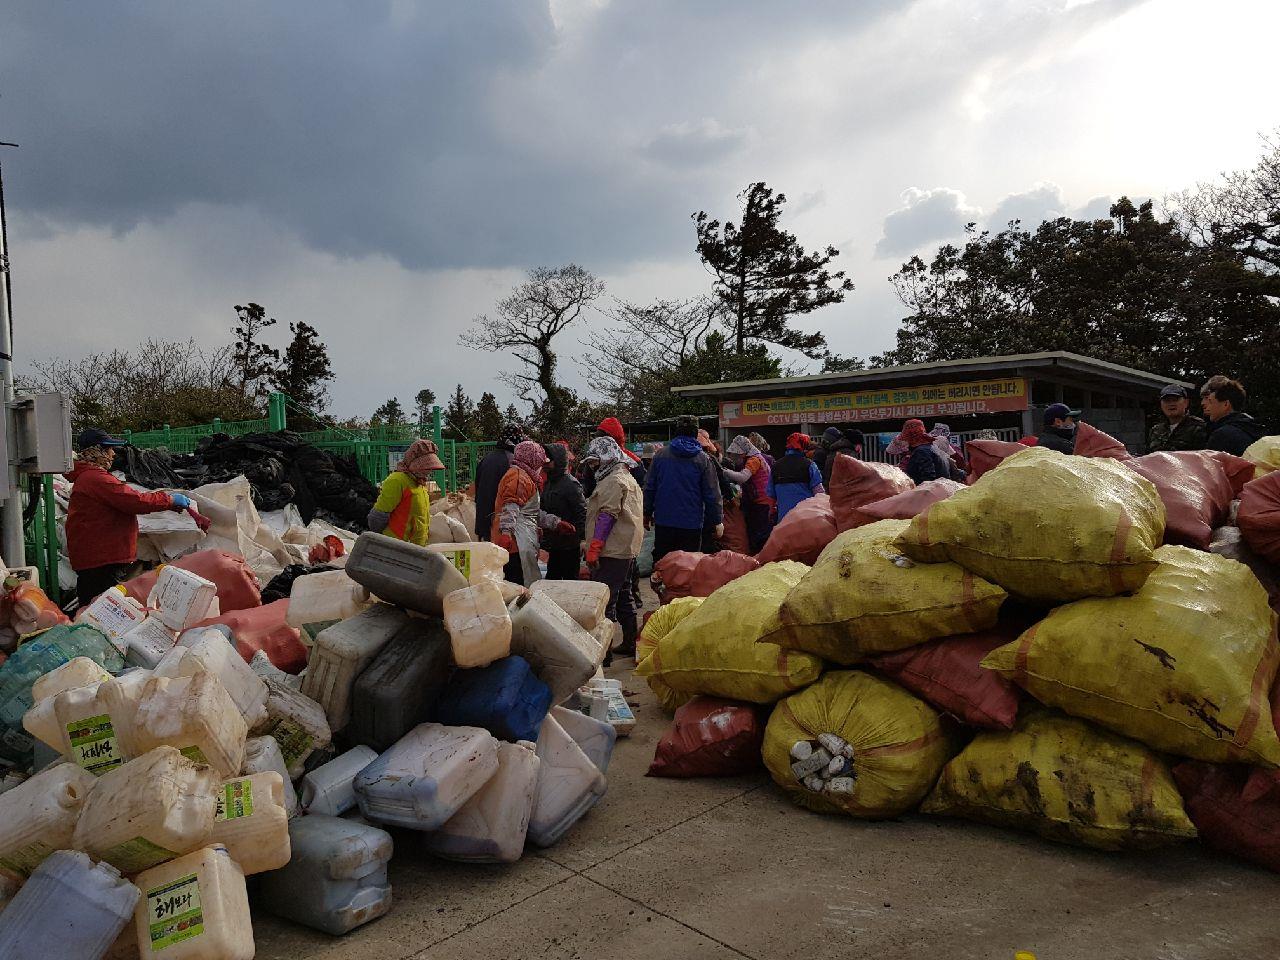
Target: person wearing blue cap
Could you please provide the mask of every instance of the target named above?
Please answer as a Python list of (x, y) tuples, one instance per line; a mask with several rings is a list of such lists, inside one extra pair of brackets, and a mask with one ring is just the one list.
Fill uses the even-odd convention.
[(139, 572), (137, 559), (138, 515), (170, 510), (183, 511), (191, 506), (191, 499), (180, 493), (136, 491), (110, 472), (117, 448), (125, 445), (125, 441), (117, 439), (100, 429), (90, 428), (80, 434), (77, 441), (78, 452), (75, 467), (65, 476), (73, 485), (65, 528), (70, 563), (77, 574), (77, 592), (81, 607), (86, 606), (100, 594)]
[(1043, 416), (1043, 429), (1038, 438), (1038, 446), (1045, 447), (1066, 454), (1074, 454), (1076, 423), (1076, 418), (1080, 417), (1081, 410), (1072, 409), (1063, 403), (1054, 403), (1045, 408)]
[(1190, 399), (1185, 388), (1178, 384), (1168, 384), (1160, 390), (1159, 401), (1163, 418), (1150, 429), (1147, 452), (1195, 451), (1205, 449), (1208, 432), (1205, 420), (1189, 413)]

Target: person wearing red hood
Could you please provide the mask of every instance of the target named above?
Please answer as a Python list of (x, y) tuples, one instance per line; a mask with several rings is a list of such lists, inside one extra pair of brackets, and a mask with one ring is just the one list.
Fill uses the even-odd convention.
[(77, 575), (77, 594), (82, 609), (106, 590), (129, 579), (138, 572), (137, 549), (139, 515), (169, 510), (182, 511), (191, 507), (191, 500), (182, 493), (138, 492), (110, 473), (115, 457), (115, 449), (125, 445), (125, 441), (114, 438), (101, 429), (83, 430), (76, 441), (79, 451), (75, 467), (65, 476), (73, 485), (65, 528), (70, 562)]
[(918, 419), (912, 419), (905, 422), (903, 429), (897, 439), (909, 450), (901, 467), (917, 485), (929, 481), (949, 476), (949, 466), (943, 463), (942, 456), (933, 445), (935, 438), (927, 432), (922, 421)]
[(825, 492), (820, 470), (808, 455), (814, 444), (807, 434), (796, 432), (787, 437), (785, 452), (781, 460), (776, 461), (770, 473), (767, 485), (768, 495), (776, 500), (779, 524), (791, 510), (807, 499)]

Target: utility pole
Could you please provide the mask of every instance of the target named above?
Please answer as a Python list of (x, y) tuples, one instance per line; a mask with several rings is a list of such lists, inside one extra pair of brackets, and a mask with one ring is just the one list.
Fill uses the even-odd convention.
[[(15, 398), (12, 356), (13, 346), (12, 306), (3, 184), (3, 173), (0, 165), (0, 393), (2, 393), (4, 422), (0, 426), (5, 442), (0, 445), (4, 452), (4, 478), (6, 487), (0, 522), (0, 553), (8, 566), (15, 567), (25, 565), (25, 541), (22, 518), (23, 508), (16, 464), (12, 455), (13, 432), (9, 406)], [(0, 142), (0, 147), (18, 147), (15, 143)]]

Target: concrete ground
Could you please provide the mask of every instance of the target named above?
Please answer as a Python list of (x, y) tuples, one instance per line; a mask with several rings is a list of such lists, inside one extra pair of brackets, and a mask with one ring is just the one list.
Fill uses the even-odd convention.
[(390, 869), (395, 901), (391, 914), (342, 938), (332, 938), (254, 911), (259, 960), (515, 960), (519, 958), (614, 960), (719, 960), (723, 958), (874, 958), (878, 960), (1011, 960), (1022, 949), (1042, 960), (1209, 960), (1280, 955), (1280, 877), (1212, 854), (1193, 844), (1160, 853), (1123, 855), (1081, 850), (970, 823), (915, 816), (876, 824), (806, 812), (789, 803), (764, 775), (724, 780), (668, 780), (644, 776), (668, 720), (624, 660), (610, 674), (623, 680), (639, 722), (633, 736), (618, 743), (609, 772), (609, 793), (557, 846), (546, 851), (530, 847), (520, 863), (502, 868), (438, 862), (418, 849), (412, 832), (393, 831), (397, 850)]

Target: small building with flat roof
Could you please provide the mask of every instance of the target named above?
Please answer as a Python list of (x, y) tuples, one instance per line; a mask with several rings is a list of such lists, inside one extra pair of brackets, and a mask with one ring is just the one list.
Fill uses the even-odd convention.
[(720, 435), (723, 442), (739, 433), (758, 431), (779, 451), (789, 433), (799, 431), (818, 437), (826, 427), (857, 428), (866, 436), (865, 459), (883, 459), (883, 449), (907, 419), (919, 418), (929, 427), (944, 422), (962, 441), (990, 429), (1001, 439), (1015, 440), (1041, 432), (1044, 408), (1059, 401), (1082, 411), (1081, 419), (1118, 438), (1134, 453), (1144, 453), (1148, 409), (1155, 407), (1160, 388), (1169, 383), (1193, 386), (1158, 374), (1066, 352), (1050, 352), (956, 360), (733, 383), (695, 385), (673, 388), (675, 394), (718, 402)]

